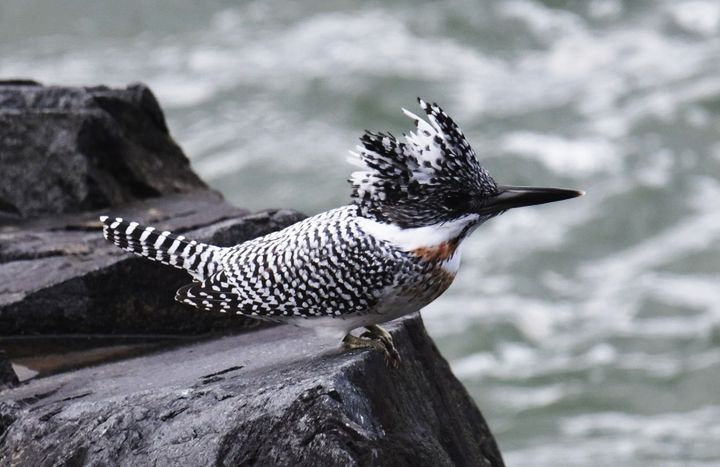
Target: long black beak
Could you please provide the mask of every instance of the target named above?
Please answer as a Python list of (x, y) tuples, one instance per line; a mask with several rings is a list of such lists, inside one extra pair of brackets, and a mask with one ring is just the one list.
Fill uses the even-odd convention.
[(586, 194), (582, 191), (569, 189), (537, 187), (505, 186), (498, 186), (499, 192), (494, 196), (484, 199), (482, 205), (479, 210), (479, 214), (490, 214), (518, 207), (536, 205), (559, 201), (577, 197)]

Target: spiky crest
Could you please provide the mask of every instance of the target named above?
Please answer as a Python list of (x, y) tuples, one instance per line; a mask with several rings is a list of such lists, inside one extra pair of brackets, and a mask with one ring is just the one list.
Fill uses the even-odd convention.
[(420, 105), (427, 115), (428, 122), (403, 108), (404, 113), (415, 121), (416, 131), (404, 136), (405, 142), (398, 141), (392, 134), (367, 132), (360, 138), (362, 144), (357, 146), (357, 152), (351, 151), (351, 162), (365, 169), (354, 172), (350, 179), (353, 189), (352, 196), (359, 207), (361, 215), (378, 221), (394, 223), (404, 227), (427, 225), (450, 220), (460, 212), (458, 204), (475, 196), (493, 193), (498, 190), (494, 181), (477, 160), (476, 155), (458, 126), (437, 104), (429, 104), (418, 98)]

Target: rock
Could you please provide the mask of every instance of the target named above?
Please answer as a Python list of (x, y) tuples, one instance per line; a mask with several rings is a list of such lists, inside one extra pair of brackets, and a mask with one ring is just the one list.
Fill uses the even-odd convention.
[(0, 393), (0, 458), (18, 466), (69, 465), (284, 465), (503, 466), (502, 458), (482, 416), (431, 341), (418, 317), (401, 320), (389, 327), (405, 362), (396, 371), (386, 367), (382, 356), (373, 350), (337, 351), (337, 342), (318, 339), (299, 328), (280, 326), (128, 360), (39, 379)]
[[(18, 378), (13, 368), (9, 359), (4, 351), (0, 350), (0, 389), (4, 387), (11, 386), (18, 384)], [(0, 421), (0, 426), (2, 423)]]
[(0, 186), (0, 222), (52, 214), (95, 210), (168, 194), (182, 193), (207, 188), (190, 167), (189, 161), (169, 134), (163, 113), (151, 91), (140, 83), (123, 89), (100, 87), (71, 88), (65, 87), (45, 87), (28, 80), (0, 81), (0, 165), (3, 171), (3, 182)]
[(150, 223), (159, 228), (185, 233), (195, 239), (229, 246), (288, 226), (304, 216), (290, 211), (270, 211), (249, 216), (247, 211), (229, 206), (218, 193), (210, 191), (191, 169), (187, 158), (171, 138), (160, 107), (148, 87), (134, 84), (125, 89), (45, 87), (28, 80), (0, 82), (0, 161), (4, 181), (0, 186), (0, 226), (4, 213), (5, 226), (0, 228), (0, 336), (25, 334), (92, 333), (203, 333), (213, 330), (243, 327), (255, 321), (202, 313), (174, 302), (174, 291), (191, 280), (187, 274), (124, 253), (102, 238), (98, 215), (107, 214)]
[[(38, 466), (61, 465), (434, 465), (503, 466), (500, 453), (481, 414), (428, 337), (418, 317), (405, 319), (389, 326), (404, 360), (399, 370), (390, 370), (376, 351), (339, 352), (335, 341), (322, 340), (302, 329), (279, 326), (162, 350), (152, 346), (152, 354), (32, 379), (0, 391), (0, 465)], [(174, 302), (174, 290), (191, 280), (186, 273), (122, 252), (102, 238), (98, 216), (104, 214), (131, 219), (221, 245), (232, 245), (292, 224), (304, 216), (293, 211), (273, 210), (252, 214), (231, 206), (199, 180), (168, 133), (161, 110), (149, 90), (139, 84), (125, 89), (43, 87), (29, 80), (0, 84), (0, 164), (4, 177), (0, 193), (0, 275), (0, 337), (32, 335), (59, 334), (194, 334), (241, 328), (257, 321), (198, 311)], [(18, 384), (11, 366), (0, 357), (0, 386)]]
[(187, 273), (124, 252), (102, 238), (98, 215), (106, 213), (151, 224), (160, 229), (174, 231), (200, 241), (207, 241), (223, 246), (233, 245), (287, 226), (303, 218), (301, 214), (283, 209), (252, 214), (229, 205), (217, 194), (210, 191), (198, 191), (189, 194), (161, 197), (105, 211), (51, 217), (0, 229), (0, 336), (27, 334), (136, 334), (199, 333), (245, 327), (258, 321), (221, 314), (203, 313), (174, 301), (174, 293), (181, 286), (192, 281)]

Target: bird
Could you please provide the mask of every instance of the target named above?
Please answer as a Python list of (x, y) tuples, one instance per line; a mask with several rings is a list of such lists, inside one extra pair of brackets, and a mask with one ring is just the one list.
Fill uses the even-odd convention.
[(350, 175), (351, 203), (307, 218), (278, 231), (229, 247), (214, 246), (116, 217), (100, 216), (104, 237), (123, 250), (187, 271), (193, 280), (175, 292), (176, 301), (206, 311), (237, 314), (256, 319), (312, 328), (319, 333), (336, 337), (345, 349), (372, 348), (383, 354), (388, 365), (396, 368), (402, 360), (390, 334), (379, 325), (423, 309), (447, 290), (458, 273), (463, 243), (481, 224), (511, 209), (565, 200), (585, 194), (573, 189), (499, 185), (479, 162), (476, 154), (458, 125), (439, 106), (417, 98), (426, 119), (402, 108), (416, 127), (400, 140), (390, 133), (365, 131), (355, 149), (350, 152), (349, 161), (359, 168)]

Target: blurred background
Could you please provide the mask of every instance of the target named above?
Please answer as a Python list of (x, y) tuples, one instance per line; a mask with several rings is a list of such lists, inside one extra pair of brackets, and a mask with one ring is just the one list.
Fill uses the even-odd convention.
[(509, 465), (558, 466), (717, 466), (720, 461), (720, 116), (720, 2), (707, 0), (676, 1), (610, 0), (583, 1), (539, 0), (421, 2), (417, 1), (249, 2), (175, 0), (69, 1), (3, 0), (0, 4), (0, 78), (33, 78), (46, 84), (122, 86), (142, 80), (154, 90), (166, 112), (172, 132), (202, 177), (237, 205), (248, 208), (289, 207), (311, 214), (349, 202), (347, 153), (363, 129), (406, 132), (413, 124), (399, 112), (402, 106), (417, 112), (416, 96), (440, 103), (462, 126), (485, 166), (502, 183), (568, 186), (588, 190), (585, 198), (505, 214), (482, 227), (465, 245), (462, 270), (451, 289), (422, 313), (432, 335), (487, 417)]

